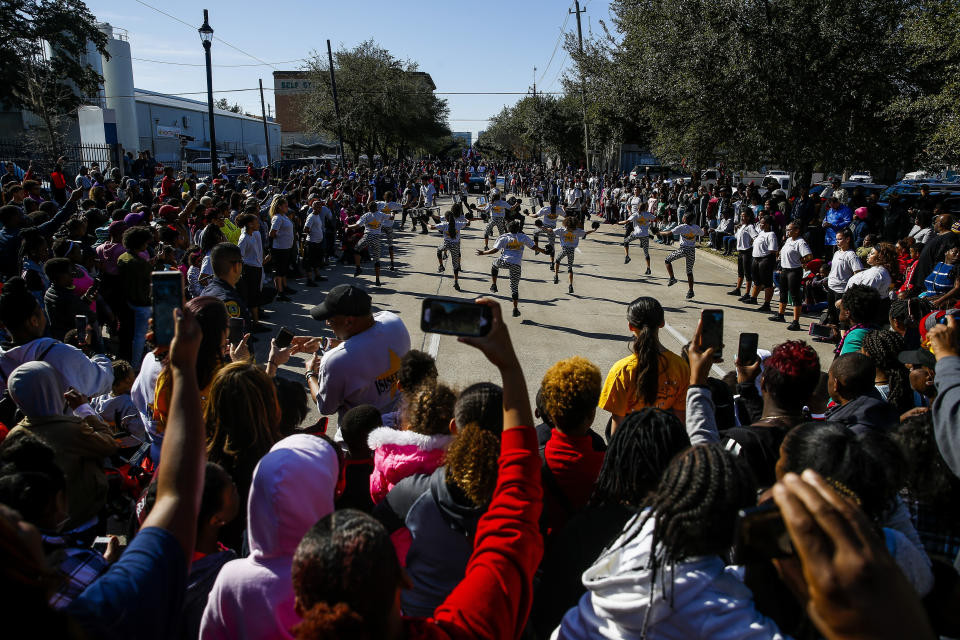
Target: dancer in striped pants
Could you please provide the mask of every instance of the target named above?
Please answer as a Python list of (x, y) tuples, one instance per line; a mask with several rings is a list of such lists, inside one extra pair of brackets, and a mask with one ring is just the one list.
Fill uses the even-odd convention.
[(441, 231), (443, 235), (441, 244), (437, 249), (437, 255), (439, 264), (438, 272), (444, 272), (445, 252), (449, 252), (453, 268), (454, 282), (454, 288), (457, 292), (461, 290), (458, 280), (458, 276), (461, 269), (461, 229), (469, 225), (468, 221), (462, 221), (457, 219), (459, 205), (455, 204), (445, 215), (445, 222), (439, 222), (439, 218), (435, 218), (439, 223), (431, 225), (431, 229)]
[(670, 230), (660, 232), (661, 235), (667, 235), (680, 234), (680, 246), (664, 260), (669, 277), (668, 286), (676, 284), (678, 280), (674, 277), (673, 262), (681, 257), (685, 259), (688, 284), (689, 289), (686, 298), (691, 300), (694, 296), (694, 278), (693, 269), (695, 261), (695, 253), (697, 237), (704, 234), (703, 229), (694, 223), (695, 213), (686, 213), (683, 219), (684, 223)]
[(492, 283), (490, 291), (497, 292), (497, 281), (499, 269), (507, 268), (509, 272), (514, 317), (521, 316), (518, 308), (519, 288), (523, 251), (525, 247), (533, 249), (537, 253), (546, 252), (537, 246), (531, 238), (521, 232), (522, 225), (518, 220), (512, 220), (509, 224), (507, 233), (498, 237), (492, 249), (488, 250), (477, 250), (477, 255), (489, 255), (501, 250), (501, 255), (494, 262), (491, 269)]

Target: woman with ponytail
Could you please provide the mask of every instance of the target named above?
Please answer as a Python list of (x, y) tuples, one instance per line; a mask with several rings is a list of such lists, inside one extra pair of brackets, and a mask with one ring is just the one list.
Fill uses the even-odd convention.
[(454, 281), (454, 289), (460, 291), (458, 276), (461, 269), (461, 230), (469, 225), (469, 221), (461, 218), (462, 208), (457, 202), (444, 215), (444, 222), (439, 222), (439, 218), (435, 218), (437, 224), (431, 225), (432, 230), (441, 231), (443, 235), (441, 244), (437, 249), (437, 255), (439, 264), (438, 272), (443, 272), (445, 268), (444, 264), (446, 252), (450, 254), (453, 269)]
[[(292, 573), (297, 612), (304, 620), (294, 630), (300, 640), (326, 639), (377, 640), (474, 638), (507, 639), (521, 637), (531, 605), (533, 576), (544, 551), (537, 525), (541, 509), (540, 466), (537, 444), (524, 376), (502, 317), (501, 307), (491, 299), (479, 300), (493, 309), (492, 329), (486, 337), (461, 339), (481, 350), (502, 375), (502, 431), (495, 489), (472, 537), (472, 554), (460, 581), (428, 620), (405, 617), (400, 608), (401, 591), (411, 585), (401, 568), (387, 530), (375, 518), (354, 510), (337, 511), (321, 519), (307, 532), (294, 555)], [(473, 493), (487, 484), (476, 485), (471, 482), (456, 490)], [(492, 424), (483, 418), (475, 423), (489, 433)], [(474, 498), (486, 495), (485, 489)]]
[(627, 311), (628, 326), (633, 335), (631, 354), (615, 363), (608, 373), (600, 396), (599, 407), (611, 413), (612, 423), (611, 430), (615, 430), (627, 414), (645, 407), (653, 407), (673, 411), (682, 422), (685, 418), (686, 391), (689, 384), (689, 366), (681, 357), (667, 350), (659, 341), (659, 331), (665, 324), (663, 308), (654, 297), (639, 297), (630, 304)]
[[(502, 419), (500, 412), (502, 393), (495, 385), (480, 383), (467, 388), (458, 399), (450, 430), (455, 436), (447, 451), (445, 465), (430, 474), (415, 475), (400, 481), (372, 513), (390, 532), (400, 560), (404, 563), (412, 585), (401, 594), (401, 607), (404, 615), (429, 618), (462, 578), (472, 551), (477, 524), (489, 505), (496, 483)], [(489, 404), (498, 411), (495, 419), (482, 420)]]

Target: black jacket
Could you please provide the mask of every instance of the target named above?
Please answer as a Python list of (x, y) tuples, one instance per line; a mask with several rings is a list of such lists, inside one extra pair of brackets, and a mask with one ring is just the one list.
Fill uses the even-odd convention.
[(862, 433), (868, 430), (876, 430), (882, 432), (886, 432), (899, 425), (899, 416), (894, 406), (887, 402), (872, 395), (863, 395), (841, 406), (836, 406), (827, 411), (825, 417), (828, 421), (842, 423), (855, 432)]

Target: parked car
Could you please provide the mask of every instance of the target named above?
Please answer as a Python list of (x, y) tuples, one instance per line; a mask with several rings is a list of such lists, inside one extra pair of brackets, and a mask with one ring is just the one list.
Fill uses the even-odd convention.
[(792, 179), (790, 173), (780, 170), (771, 170), (764, 178), (761, 185), (767, 188), (782, 189), (786, 192), (790, 191), (792, 183)]
[[(862, 190), (866, 196), (868, 196), (875, 193), (879, 195), (888, 189), (887, 185), (849, 181), (841, 183), (841, 188), (845, 189), (848, 193), (852, 194), (853, 190), (858, 188)], [(812, 186), (808, 192), (811, 196), (819, 198), (824, 188), (831, 184), (825, 181)]]
[(472, 192), (476, 191), (482, 194), (485, 190), (485, 182), (486, 176), (485, 172), (477, 172), (470, 173), (468, 180), (468, 191)]
[(925, 186), (929, 188), (930, 197), (936, 200), (944, 200), (960, 195), (960, 184), (956, 183), (926, 182), (906, 182), (902, 181), (889, 187), (882, 192), (879, 198), (879, 206), (888, 206), (892, 195), (899, 194), (900, 202), (908, 206), (920, 197), (920, 187)]

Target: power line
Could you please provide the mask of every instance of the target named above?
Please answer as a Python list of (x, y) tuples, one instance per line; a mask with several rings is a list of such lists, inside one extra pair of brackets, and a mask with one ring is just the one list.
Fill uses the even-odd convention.
[[(257, 57), (241, 49), (217, 36), (214, 36), (214, 39), (231, 48), (255, 60), (264, 66), (269, 66), (275, 69), (277, 68), (272, 63), (268, 63)], [(196, 29), (196, 25), (192, 25), (177, 17), (147, 3), (142, 0), (135, 0), (140, 4), (172, 19), (192, 29)]]
[[(309, 61), (306, 57), (300, 59), (267, 63), (230, 64), (215, 64), (211, 66), (214, 68), (233, 68), (252, 67), (271, 66), (285, 64), (290, 64)], [(134, 57), (130, 57), (129, 59), (148, 63), (195, 67), (204, 67), (205, 63), (190, 63), (167, 61)]]
[(560, 34), (559, 34), (553, 51), (548, 62), (541, 75), (539, 82), (542, 82), (552, 62), (561, 42), (565, 35), (565, 29), (571, 14), (567, 13), (564, 21), (560, 29)]
[[(528, 91), (498, 92), (458, 92), (414, 91), (400, 92), (384, 90), (358, 90), (343, 92), (358, 95), (379, 95), (383, 94), (392, 95), (505, 95), (528, 95)], [(125, 95), (105, 96), (109, 98), (125, 98), (155, 95), (159, 97), (173, 97), (206, 94), (206, 90), (200, 91), (169, 93), (150, 92), (137, 95)], [(249, 88), (223, 89), (215, 89), (212, 93), (229, 93), (259, 91), (259, 86)], [(561, 95), (565, 92), (537, 92), (540, 93), (551, 93)], [(268, 91), (277, 91), (271, 87), (263, 87)]]

